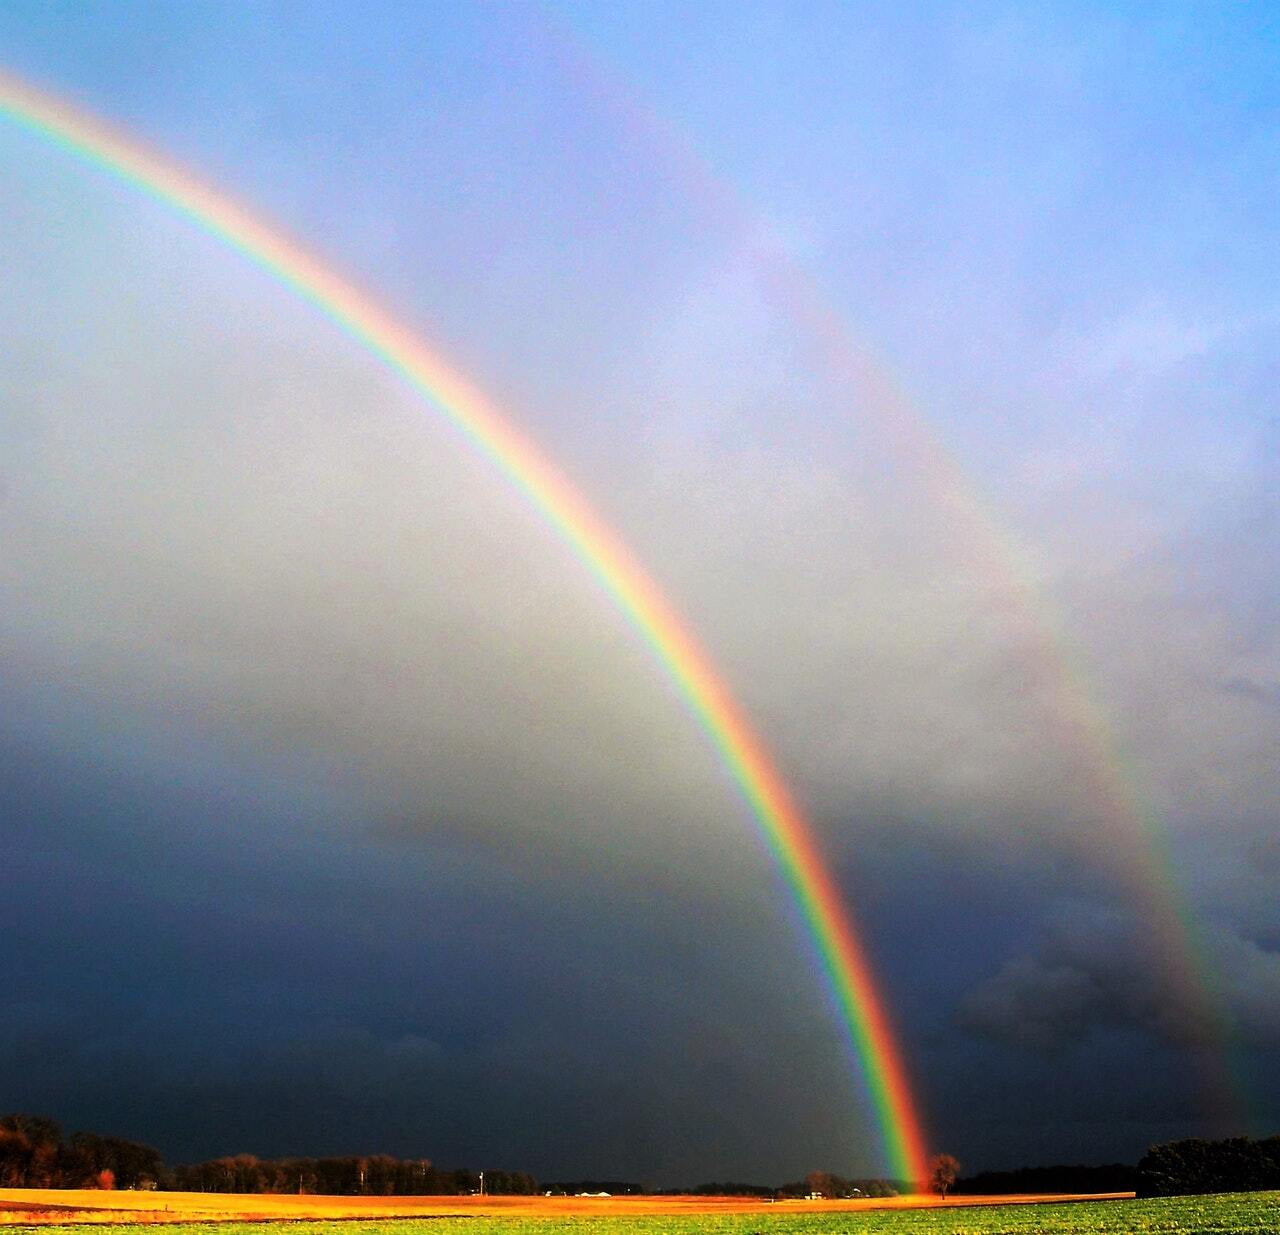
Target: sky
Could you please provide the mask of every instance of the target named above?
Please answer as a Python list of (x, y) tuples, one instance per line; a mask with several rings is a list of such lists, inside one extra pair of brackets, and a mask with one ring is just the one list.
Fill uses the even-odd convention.
[[(1280, 1131), (1280, 702), (1278, 450), (1280, 28), (1267, 6), (678, 4), (56, 5), (12, 0), (0, 9), (0, 65), (106, 118), (275, 222), (417, 330), (543, 447), (650, 571), (723, 672), (809, 816), (890, 1008), (930, 1142), (972, 1169), (1131, 1160), (1162, 1139)], [(221, 1154), (401, 1153), (456, 1164), (668, 1183), (883, 1172), (884, 1150), (793, 907), (716, 755), (653, 658), (560, 539), (444, 419), (295, 296), (189, 222), (0, 120), (0, 847), (0, 1104), (156, 1144), (175, 1163)]]

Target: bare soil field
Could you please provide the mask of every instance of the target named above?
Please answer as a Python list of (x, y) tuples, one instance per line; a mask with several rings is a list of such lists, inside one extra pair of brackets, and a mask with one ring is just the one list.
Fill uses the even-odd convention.
[(1026, 1204), (1128, 1198), (1132, 1193), (1077, 1195), (960, 1196), (944, 1200), (926, 1196), (827, 1201), (790, 1200), (771, 1203), (754, 1198), (690, 1196), (576, 1197), (511, 1196), (349, 1197), (302, 1195), (243, 1195), (204, 1193), (25, 1189), (0, 1189), (0, 1224), (17, 1225), (83, 1223), (186, 1223), (207, 1221), (382, 1219), (422, 1217), (516, 1217), (520, 1218), (666, 1216), (831, 1213), (892, 1209), (959, 1208), (977, 1205)]

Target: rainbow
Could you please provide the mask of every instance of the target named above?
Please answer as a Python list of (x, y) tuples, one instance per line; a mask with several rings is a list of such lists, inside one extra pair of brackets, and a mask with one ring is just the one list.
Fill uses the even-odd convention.
[(667, 174), (722, 234), (735, 237), (770, 300), (811, 344), (814, 357), (909, 477), (913, 477), (941, 517), (948, 538), (970, 576), (984, 582), (996, 619), (1025, 651), (1022, 660), (1047, 733), (1060, 753), (1095, 826), (1090, 841), (1095, 857), (1122, 881), (1129, 902), (1142, 918), (1150, 948), (1181, 1008), (1204, 1043), (1199, 1061), (1205, 1109), (1228, 1128), (1247, 1121), (1249, 1087), (1231, 1054), (1233, 1027), (1205, 952), (1202, 933), (1179, 882), (1159, 817), (1091, 683), (1085, 662), (1037, 584), (1024, 550), (952, 450), (941, 441), (916, 402), (824, 290), (818, 278), (767, 228), (736, 186), (719, 174), (699, 151), (688, 134), (659, 112), (621, 71), (593, 49), (593, 41), (564, 18), (544, 11), (534, 25), (544, 53), (559, 61), (568, 79), (598, 106), (612, 113), (632, 146), (654, 151)]
[(473, 385), (456, 373), (402, 324), (333, 270), (240, 205), (100, 119), (9, 74), (0, 72), (0, 114), (27, 132), (168, 207), (235, 250), (305, 300), (428, 401), (519, 490), (597, 580), (673, 682), (732, 777), (801, 916), (877, 1119), (889, 1171), (897, 1178), (917, 1183), (926, 1177), (924, 1136), (889, 1015), (850, 917), (801, 810), (724, 681), (652, 579), (555, 466)]

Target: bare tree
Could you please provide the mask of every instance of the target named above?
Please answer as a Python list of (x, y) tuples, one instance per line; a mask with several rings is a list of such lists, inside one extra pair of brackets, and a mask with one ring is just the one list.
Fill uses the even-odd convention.
[(960, 1163), (953, 1155), (941, 1153), (934, 1156), (929, 1162), (929, 1190), (939, 1194), (944, 1200), (956, 1180), (960, 1170)]

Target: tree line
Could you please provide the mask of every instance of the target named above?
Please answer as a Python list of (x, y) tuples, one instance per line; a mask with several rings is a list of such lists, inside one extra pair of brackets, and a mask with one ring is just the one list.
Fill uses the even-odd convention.
[(1259, 1139), (1239, 1137), (1218, 1140), (1188, 1139), (1152, 1146), (1136, 1165), (1031, 1167), (999, 1172), (989, 1171), (956, 1181), (953, 1191), (958, 1194), (978, 1195), (1129, 1192), (1146, 1197), (1211, 1193), (1280, 1190), (1280, 1135)]
[(963, 1195), (1016, 1195), (1060, 1193), (1067, 1194), (1087, 1194), (1137, 1191), (1138, 1171), (1135, 1166), (1117, 1163), (1099, 1166), (1069, 1165), (1030, 1167), (1004, 1171), (985, 1171), (957, 1180), (952, 1189), (953, 1193)]
[[(166, 1165), (159, 1150), (124, 1139), (80, 1131), (67, 1136), (56, 1121), (42, 1116), (15, 1113), (0, 1117), (0, 1187), (156, 1189), (213, 1193), (298, 1193), (327, 1195), (467, 1195), (480, 1191), (480, 1173), (470, 1169), (442, 1169), (425, 1158), (401, 1159), (386, 1155), (262, 1159), (250, 1154), (229, 1155), (190, 1165)], [(800, 1180), (779, 1186), (738, 1183), (706, 1183), (691, 1190), (705, 1195), (750, 1195), (781, 1198), (815, 1194), (830, 1197), (896, 1195), (902, 1186), (882, 1179), (850, 1179), (817, 1170)], [(545, 1190), (556, 1192), (608, 1192), (614, 1195), (646, 1193), (652, 1189), (624, 1181), (580, 1181), (542, 1185), (528, 1172), (485, 1169), (483, 1176), (484, 1192), (494, 1195), (530, 1195)]]
[(894, 1197), (909, 1189), (908, 1185), (881, 1178), (848, 1178), (825, 1171), (811, 1171), (802, 1179), (778, 1185), (769, 1185), (739, 1182), (707, 1182), (689, 1188), (663, 1189), (658, 1195), (691, 1195), (757, 1197), (763, 1199), (797, 1199), (814, 1195), (827, 1199), (840, 1199), (858, 1197)]
[[(168, 1172), (166, 1186), (175, 1190), (223, 1193), (301, 1193), (325, 1195), (413, 1196), (469, 1195), (481, 1191), (481, 1173), (467, 1168), (439, 1169), (428, 1159), (400, 1159), (387, 1155), (359, 1155), (321, 1158), (297, 1157), (263, 1160), (247, 1153), (174, 1168)], [(536, 1178), (525, 1172), (486, 1169), (483, 1173), (483, 1192), (492, 1195), (533, 1195), (540, 1189)]]
[(776, 1191), (779, 1197), (803, 1197), (812, 1195), (827, 1199), (835, 1199), (859, 1197), (892, 1197), (910, 1188), (885, 1179), (848, 1178), (826, 1171), (811, 1171), (802, 1180), (785, 1183)]
[[(45, 1117), (16, 1113), (0, 1117), (0, 1187), (156, 1189), (224, 1193), (312, 1193), (324, 1195), (465, 1195), (480, 1191), (480, 1173), (469, 1169), (440, 1169), (427, 1159), (398, 1159), (385, 1154), (336, 1157), (295, 1157), (266, 1160), (247, 1154), (222, 1157), (193, 1165), (167, 1166), (156, 1149), (120, 1138), (79, 1131), (66, 1137), (58, 1123)], [(536, 1178), (522, 1171), (484, 1170), (484, 1192), (495, 1195), (530, 1195), (539, 1190)]]
[(160, 1153), (149, 1146), (90, 1132), (77, 1132), (66, 1138), (57, 1122), (44, 1117), (15, 1113), (0, 1117), (0, 1187), (79, 1188), (83, 1187), (122, 1188), (156, 1187), (165, 1174)]
[[(386, 1155), (261, 1159), (245, 1153), (190, 1165), (166, 1166), (158, 1149), (121, 1138), (80, 1131), (66, 1136), (56, 1121), (40, 1116), (16, 1113), (0, 1116), (0, 1187), (164, 1189), (221, 1193), (311, 1193), (325, 1195), (464, 1195), (480, 1191), (480, 1173), (469, 1169), (441, 1169), (425, 1158), (401, 1159)], [(1005, 1172), (986, 1172), (956, 1181), (959, 1164), (947, 1154), (936, 1157), (934, 1190), (978, 1195), (1055, 1192), (1072, 1193), (1135, 1191), (1142, 1196), (1242, 1191), (1280, 1190), (1280, 1137), (1184, 1140), (1153, 1146), (1137, 1165), (1035, 1167)], [(742, 1183), (708, 1183), (690, 1190), (696, 1193), (724, 1195), (849, 1197), (895, 1195), (905, 1186), (881, 1179), (850, 1179), (817, 1170), (800, 1180), (777, 1187)], [(484, 1192), (496, 1195), (530, 1195), (542, 1190), (534, 1176), (521, 1171), (484, 1170)], [(642, 1185), (615, 1181), (549, 1185), (553, 1191), (607, 1191), (615, 1194), (648, 1192)]]
[(1137, 1193), (1142, 1196), (1158, 1196), (1243, 1191), (1280, 1190), (1280, 1134), (1261, 1139), (1239, 1137), (1213, 1141), (1198, 1139), (1181, 1140), (1152, 1147), (1139, 1163)]

